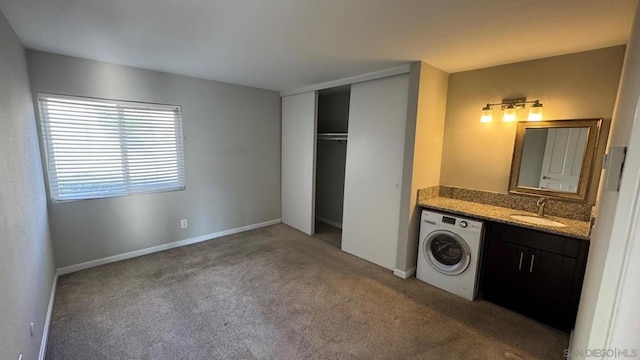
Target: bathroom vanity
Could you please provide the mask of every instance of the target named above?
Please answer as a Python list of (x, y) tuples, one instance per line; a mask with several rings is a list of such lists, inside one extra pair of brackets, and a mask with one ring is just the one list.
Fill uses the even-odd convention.
[(517, 127), (508, 192), (500, 193), (441, 185), (419, 190), (417, 204), (422, 208), (484, 221), (484, 234), (481, 254), (479, 283), (480, 297), (565, 331), (570, 331), (575, 322), (589, 249), (589, 241), (592, 219), (592, 208), (599, 182), (598, 162), (604, 152), (604, 138), (600, 136), (603, 119), (579, 119), (530, 122), (518, 122)]
[(588, 241), (523, 228), (494, 222), (486, 222), (485, 227), (485, 246), (482, 277), (480, 284), (484, 299), (516, 311), (565, 331), (570, 331), (575, 322), (586, 263), (589, 245)]
[[(466, 216), (471, 219), (483, 220), (485, 225), (479, 282), (480, 297), (562, 330), (569, 331), (573, 327), (577, 312), (588, 252), (590, 225), (589, 221), (552, 216), (537, 217), (535, 198), (518, 195), (501, 194), (442, 186), (435, 189), (424, 189), (419, 192), (418, 204), (423, 208), (451, 214)], [(589, 207), (584, 205), (551, 201), (551, 211), (565, 211), (586, 218)], [(538, 223), (530, 221), (534, 219), (543, 220)]]

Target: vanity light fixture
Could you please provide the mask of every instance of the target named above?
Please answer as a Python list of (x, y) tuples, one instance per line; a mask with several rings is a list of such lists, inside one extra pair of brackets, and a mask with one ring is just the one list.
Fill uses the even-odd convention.
[(492, 106), (501, 106), (501, 110), (503, 110), (503, 122), (512, 122), (516, 121), (516, 115), (517, 109), (524, 109), (527, 104), (533, 104), (530, 106), (528, 121), (538, 121), (542, 120), (542, 103), (538, 100), (527, 101), (526, 98), (513, 98), (509, 99), (503, 99), (501, 103), (487, 103), (482, 109), (481, 122), (485, 123), (492, 122), (493, 114)]

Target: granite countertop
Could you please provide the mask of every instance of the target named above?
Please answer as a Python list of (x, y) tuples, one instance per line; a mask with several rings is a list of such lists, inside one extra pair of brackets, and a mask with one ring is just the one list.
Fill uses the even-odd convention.
[(418, 205), (427, 209), (438, 210), (483, 220), (487, 220), (541, 231), (554, 234), (576, 238), (584, 240), (589, 240), (590, 232), (590, 222), (551, 216), (544, 217), (563, 223), (567, 227), (556, 227), (533, 224), (517, 221), (509, 216), (513, 214), (536, 216), (534, 213), (503, 207), (495, 206), (437, 196), (419, 200)]

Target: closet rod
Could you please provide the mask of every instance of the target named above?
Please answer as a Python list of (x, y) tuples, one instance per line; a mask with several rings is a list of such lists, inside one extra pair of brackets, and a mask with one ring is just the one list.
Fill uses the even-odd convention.
[(348, 137), (347, 133), (318, 133), (317, 136), (318, 140), (342, 140), (346, 141)]

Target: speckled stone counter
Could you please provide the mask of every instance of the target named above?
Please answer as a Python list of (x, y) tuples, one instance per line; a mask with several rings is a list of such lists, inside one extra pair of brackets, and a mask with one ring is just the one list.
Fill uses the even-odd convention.
[(437, 210), (470, 217), (483, 220), (487, 220), (536, 230), (585, 240), (589, 240), (590, 230), (590, 226), (589, 222), (552, 216), (548, 216), (549, 219), (561, 222), (567, 227), (555, 227), (532, 224), (515, 220), (509, 216), (514, 214), (535, 216), (535, 213), (514, 209), (460, 200), (437, 196), (421, 196), (418, 201), (418, 205), (426, 209)]
[[(440, 197), (461, 200), (476, 203), (525, 211), (526, 212), (537, 212), (537, 207), (536, 202), (539, 197), (486, 191), (469, 189), (442, 185), (426, 188), (418, 190), (418, 200), (433, 197)], [(550, 198), (546, 201), (545, 212), (546, 215), (578, 220), (585, 221), (589, 221), (592, 214), (592, 205), (575, 202), (568, 202)]]

